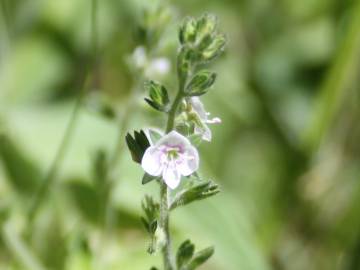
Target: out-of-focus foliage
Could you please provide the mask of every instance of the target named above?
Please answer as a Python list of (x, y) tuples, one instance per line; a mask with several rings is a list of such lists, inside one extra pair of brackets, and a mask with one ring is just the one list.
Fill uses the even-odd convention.
[[(160, 3), (162, 16), (151, 16), (143, 10), (155, 10), (159, 1), (131, 0), (92, 1), (88, 0), (0, 0), (0, 269), (64, 269), (68, 270), (107, 269), (141, 270), (160, 265), (159, 257), (147, 254), (148, 236), (141, 223), (141, 198), (148, 193), (157, 198), (155, 181), (141, 185), (142, 171), (131, 160), (124, 147), (126, 129), (138, 129), (144, 126), (163, 126), (164, 122), (144, 101), (143, 79), (133, 57), (134, 49), (143, 45), (148, 59), (164, 57), (171, 61), (170, 69), (174, 72), (177, 25), (185, 15), (196, 16), (206, 11), (219, 15), (221, 29), (227, 33), (228, 48), (212, 68), (221, 75), (205, 101), (208, 111), (222, 118), (223, 124), (213, 127), (213, 140), (211, 144), (202, 143), (201, 175), (218, 183), (223, 191), (215, 197), (174, 211), (171, 222), (174, 232), (174, 249), (190, 234), (198, 251), (214, 244), (216, 253), (201, 269), (252, 270), (284, 269), (289, 270), (354, 270), (360, 268), (360, 146), (360, 97), (359, 93), (360, 33), (360, 0), (237, 0), (173, 0)], [(145, 77), (161, 77), (168, 82), (175, 81), (156, 69), (158, 61), (146, 63)], [(165, 32), (157, 48), (152, 48), (153, 41), (159, 38), (158, 28)], [(169, 97), (173, 98), (176, 85), (166, 83)], [(45, 180), (49, 183), (42, 193), (38, 189)], [(39, 194), (45, 194), (39, 203), (35, 203)]]

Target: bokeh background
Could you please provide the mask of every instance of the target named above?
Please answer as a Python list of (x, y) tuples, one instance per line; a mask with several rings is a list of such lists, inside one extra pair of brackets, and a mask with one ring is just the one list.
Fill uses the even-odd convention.
[[(202, 177), (214, 180), (221, 185), (222, 192), (214, 197), (176, 210), (172, 215), (171, 224), (175, 247), (190, 236), (199, 249), (213, 244), (216, 248), (215, 256), (200, 269), (217, 270), (353, 270), (360, 269), (360, 97), (359, 92), (360, 0), (175, 0), (171, 1), (123, 0), (0, 0), (0, 269), (53, 270), (141, 270), (160, 265), (160, 255), (150, 256), (146, 251), (149, 240), (140, 223), (141, 201), (146, 193), (157, 195), (156, 183), (141, 185), (142, 169), (133, 163), (124, 143), (125, 132), (146, 127), (163, 127), (165, 119), (145, 104), (142, 83), (148, 77), (162, 81), (175, 93), (175, 61), (178, 25), (185, 15), (197, 16), (207, 11), (218, 15), (221, 30), (229, 37), (226, 52), (210, 67), (218, 73), (216, 85), (203, 100), (209, 112), (222, 118), (223, 124), (213, 127), (213, 142), (200, 145)], [(144, 34), (148, 31), (161, 36), (156, 48), (148, 48)], [(147, 48), (147, 67), (138, 48)], [(154, 10), (165, 10), (161, 15), (150, 16)]]

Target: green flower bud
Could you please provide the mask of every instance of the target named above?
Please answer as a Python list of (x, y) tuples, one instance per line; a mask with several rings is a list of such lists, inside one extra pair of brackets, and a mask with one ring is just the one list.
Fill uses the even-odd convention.
[(196, 33), (198, 42), (199, 44), (203, 39), (204, 38), (209, 35), (211, 36), (215, 31), (217, 27), (217, 17), (211, 14), (205, 14), (198, 20), (197, 25), (197, 29)]
[(161, 111), (167, 112), (169, 108), (169, 104), (170, 102), (166, 88), (162, 85), (161, 84), (154, 81), (149, 81), (145, 84), (145, 88), (149, 93), (150, 99), (146, 98), (145, 99), (146, 102), (155, 109)]
[(191, 43), (195, 42), (196, 35), (197, 25), (196, 21), (192, 18), (191, 17), (187, 17), (184, 21), (180, 28), (179, 33), (179, 39), (181, 44)]
[(205, 94), (208, 90), (214, 83), (216, 79), (216, 73), (204, 70), (197, 73), (191, 80), (186, 89), (186, 94), (190, 96), (199, 96)]
[(208, 45), (207, 48), (202, 51), (202, 60), (206, 61), (210, 61), (214, 59), (222, 53), (226, 44), (226, 37), (222, 34), (217, 34), (213, 39)]

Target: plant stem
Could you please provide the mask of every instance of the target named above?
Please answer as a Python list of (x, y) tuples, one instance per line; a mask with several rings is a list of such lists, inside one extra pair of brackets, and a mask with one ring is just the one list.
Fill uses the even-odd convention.
[(183, 98), (183, 94), (181, 90), (180, 90), (177, 95), (175, 99), (169, 112), (168, 120), (166, 129), (166, 133), (168, 133), (174, 128), (174, 124), (177, 110), (179, 105)]
[[(175, 270), (174, 259), (172, 255), (171, 241), (169, 229), (169, 216), (170, 212), (169, 205), (169, 198), (170, 192), (165, 182), (161, 182), (160, 191), (160, 227), (163, 229), (165, 237), (165, 244), (162, 251), (163, 255), (164, 266), (164, 270)], [(184, 96), (183, 94), (186, 78), (182, 79), (184, 80), (180, 79), (179, 84), (179, 89), (168, 115), (168, 119), (166, 129), (166, 133), (168, 133), (174, 129), (175, 119), (178, 108)]]
[[(75, 128), (78, 117), (84, 94), (82, 89), (79, 95), (70, 119), (59, 147), (57, 152), (48, 172), (42, 182), (35, 196), (33, 204), (31, 206), (28, 216), (29, 223), (31, 224), (36, 215), (39, 208), (44, 199), (49, 188), (52, 184), (58, 171), (60, 163), (61, 163), (65, 156), (66, 150), (67, 150), (73, 133)], [(86, 77), (84, 79), (84, 84), (85, 86)]]
[(173, 270), (175, 269), (172, 256), (171, 243), (169, 228), (169, 212), (170, 214), (169, 205), (168, 206), (169, 202), (168, 198), (169, 196), (169, 191), (167, 185), (163, 182), (161, 183), (160, 192), (160, 226), (162, 228), (165, 235), (165, 244), (162, 251), (163, 253), (164, 270)]

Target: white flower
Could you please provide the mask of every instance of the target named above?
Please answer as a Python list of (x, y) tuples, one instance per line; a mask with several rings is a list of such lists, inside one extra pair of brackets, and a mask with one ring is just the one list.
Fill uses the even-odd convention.
[(171, 65), (171, 64), (168, 58), (164, 57), (152, 58), (151, 60), (148, 56), (145, 47), (141, 46), (137, 46), (139, 47), (136, 47), (133, 53), (132, 58), (134, 65), (137, 69), (142, 69), (146, 77), (160, 77), (165, 75), (170, 71)]
[(171, 131), (171, 132), (162, 137), (156, 144), (147, 148), (142, 159), (141, 166), (147, 173), (153, 176), (161, 176), (168, 187), (172, 189), (176, 188), (179, 184), (182, 176), (188, 176), (195, 172), (199, 166), (199, 157), (197, 149), (193, 146), (187, 138), (175, 131)]
[(201, 120), (201, 125), (197, 124), (195, 126), (195, 133), (198, 134), (202, 134), (202, 139), (207, 141), (211, 141), (212, 137), (212, 135), (211, 131), (207, 125), (208, 124), (216, 124), (221, 123), (221, 119), (217, 117), (210, 119), (209, 120), (210, 113), (206, 112), (204, 107), (203, 104), (198, 97), (192, 97), (188, 100), (192, 108)]
[(146, 64), (147, 60), (146, 52), (144, 47), (142, 46), (138, 46), (140, 47), (136, 47), (133, 53), (133, 58), (134, 64), (136, 68), (144, 68)]
[(171, 66), (170, 62), (167, 58), (163, 57), (159, 57), (161, 58), (156, 58), (151, 61), (150, 62), (146, 71), (147, 75), (150, 77), (158, 75), (163, 76), (167, 74), (170, 70), (170, 66)]

